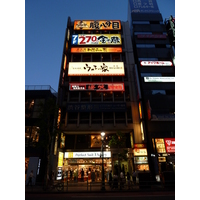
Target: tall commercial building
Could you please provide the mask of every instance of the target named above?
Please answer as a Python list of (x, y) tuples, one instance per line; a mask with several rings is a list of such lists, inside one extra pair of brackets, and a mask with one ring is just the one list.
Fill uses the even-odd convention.
[[(104, 161), (105, 174), (111, 170), (116, 173), (115, 167), (118, 163), (118, 153), (124, 149), (127, 150), (127, 160), (121, 160), (120, 165), (121, 169), (126, 173), (135, 170), (149, 170), (146, 143), (146, 137), (140, 117), (141, 114), (137, 98), (138, 92), (135, 86), (138, 81), (136, 80), (135, 71), (137, 71), (133, 55), (133, 51), (129, 26), (128, 22), (122, 22), (119, 20), (79, 20), (71, 21), (70, 16), (68, 19), (64, 43), (60, 74), (58, 93), (58, 102), (59, 110), (57, 122), (57, 126), (61, 134), (55, 138), (53, 167), (57, 172), (57, 179), (61, 179), (63, 172), (68, 179), (67, 171), (72, 170), (74, 179), (81, 179), (80, 172), (83, 168), (86, 178), (91, 179), (91, 173), (95, 171), (97, 174), (97, 180), (101, 180), (102, 163), (101, 154), (101, 132), (105, 132)], [(125, 134), (125, 145), (119, 148), (108, 148), (108, 142), (118, 131)]]
[(171, 48), (165, 25), (161, 14), (159, 11), (156, 0), (129, 0), (128, 9), (128, 18), (133, 45), (133, 49), (139, 82), (138, 88), (139, 94), (138, 98), (139, 104), (144, 114), (141, 119), (147, 134), (147, 141), (149, 164), (152, 175), (156, 175), (160, 174), (164, 171), (171, 170), (172, 172), (175, 168), (175, 68), (170, 48)]

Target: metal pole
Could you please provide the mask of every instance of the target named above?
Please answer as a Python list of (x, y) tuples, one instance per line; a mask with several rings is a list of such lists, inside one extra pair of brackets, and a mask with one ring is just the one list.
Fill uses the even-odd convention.
[(101, 190), (104, 191), (105, 191), (105, 183), (104, 170), (104, 163), (103, 156), (104, 158), (103, 151), (103, 139), (102, 141), (102, 186)]

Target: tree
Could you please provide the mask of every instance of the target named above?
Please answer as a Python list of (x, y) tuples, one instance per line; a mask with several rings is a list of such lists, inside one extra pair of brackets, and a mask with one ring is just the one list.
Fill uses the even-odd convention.
[(39, 135), (40, 137), (38, 145), (42, 147), (44, 150), (45, 168), (44, 181), (46, 187), (48, 183), (49, 165), (50, 155), (50, 151), (52, 140), (57, 133), (57, 129), (56, 129), (54, 120), (55, 120), (58, 113), (58, 108), (56, 105), (56, 99), (52, 98), (48, 98), (45, 103), (41, 103), (39, 106), (39, 117), (38, 121), (39, 129)]
[(127, 155), (128, 151), (124, 149), (121, 148), (125, 147), (126, 138), (125, 134), (120, 131), (116, 131), (118, 132), (116, 134), (112, 136), (111, 140), (110, 140), (108, 145), (111, 147), (117, 148), (117, 152), (118, 152), (117, 156), (118, 160), (118, 181), (120, 177), (120, 161), (123, 160), (127, 160)]

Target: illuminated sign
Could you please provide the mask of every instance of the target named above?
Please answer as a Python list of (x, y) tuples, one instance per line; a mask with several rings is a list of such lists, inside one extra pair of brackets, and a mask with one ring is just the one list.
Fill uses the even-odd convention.
[(138, 34), (137, 37), (139, 39), (165, 39), (168, 37), (164, 34)]
[(155, 139), (156, 145), (157, 153), (166, 153), (164, 141), (164, 139)]
[(137, 164), (136, 166), (136, 170), (142, 171), (146, 170), (144, 171), (149, 171), (149, 165), (147, 164)]
[(122, 51), (122, 47), (72, 47), (71, 49), (71, 53), (108, 53), (112, 52), (117, 53), (121, 53)]
[(72, 37), (71, 44), (74, 45), (120, 45), (122, 44), (121, 39), (121, 34), (75, 34), (77, 35), (72, 35)]
[(143, 66), (172, 66), (173, 65), (171, 61), (140, 61), (140, 65)]
[(140, 101), (139, 103), (139, 111), (140, 119), (142, 119), (142, 106)]
[(88, 90), (97, 91), (124, 91), (124, 83), (69, 83), (69, 90), (72, 91)]
[(75, 20), (74, 23), (74, 30), (121, 30), (121, 21), (119, 20)]
[[(101, 158), (102, 152), (65, 152), (65, 153), (64, 157), (67, 158)], [(106, 158), (110, 158), (111, 156), (111, 152), (109, 151), (104, 151), (103, 153), (103, 157)]]
[(166, 138), (164, 139), (165, 143), (166, 151), (168, 153), (175, 153), (175, 138)]
[(175, 82), (175, 77), (144, 77), (144, 82)]
[(63, 153), (61, 152), (59, 152), (58, 161), (58, 167), (62, 167), (63, 165)]
[(130, 5), (131, 13), (159, 13), (159, 10), (156, 0), (129, 0)]
[(134, 163), (137, 164), (148, 163), (148, 158), (146, 157), (134, 157)]
[(124, 63), (122, 62), (90, 62), (86, 63), (82, 62), (69, 62), (68, 75), (69, 76), (124, 76), (125, 74), (124, 67)]
[(102, 144), (101, 137), (100, 135), (91, 135), (91, 148), (96, 147), (101, 147)]
[(134, 156), (147, 156), (147, 149), (145, 148), (136, 148), (133, 150)]
[(134, 144), (134, 147), (137, 148), (143, 148), (147, 146), (144, 144)]

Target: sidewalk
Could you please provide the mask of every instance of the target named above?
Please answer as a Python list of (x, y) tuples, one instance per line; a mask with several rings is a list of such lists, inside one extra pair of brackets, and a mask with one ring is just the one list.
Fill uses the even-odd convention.
[[(100, 192), (102, 187), (101, 182), (93, 182), (95, 183), (88, 182), (90, 183), (84, 182), (64, 182), (64, 188), (62, 191), (58, 191), (57, 188), (50, 189), (44, 190), (42, 184), (38, 185), (30, 186), (25, 186), (25, 193), (73, 193), (86, 192), (90, 193), (95, 192)], [(132, 185), (131, 189), (129, 191), (128, 188), (127, 183), (125, 184), (123, 189), (121, 190), (120, 191), (119, 187), (116, 189), (111, 189), (108, 183), (106, 181), (105, 186), (105, 192), (117, 192), (115, 191), (124, 192), (138, 192), (144, 191), (142, 192), (149, 191), (166, 191), (170, 190), (171, 191), (175, 191), (175, 187), (167, 187), (167, 188), (160, 184), (152, 185), (150, 185), (144, 188), (139, 187), (139, 185)]]

